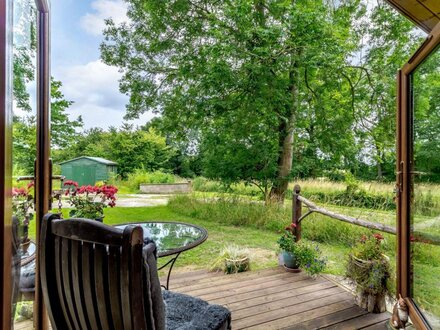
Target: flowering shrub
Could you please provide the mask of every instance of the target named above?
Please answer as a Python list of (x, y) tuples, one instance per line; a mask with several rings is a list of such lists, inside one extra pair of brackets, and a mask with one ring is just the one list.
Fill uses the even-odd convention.
[(386, 292), (388, 288), (388, 281), (391, 274), (389, 260), (384, 254), (383, 242), (384, 238), (381, 234), (376, 233), (369, 236), (363, 235), (358, 244), (354, 247), (347, 264), (346, 276), (356, 283), (358, 291), (361, 291), (366, 294), (382, 294)]
[(116, 205), (116, 194), (118, 190), (115, 186), (109, 185), (84, 186), (78, 187), (78, 183), (69, 179), (63, 184), (68, 188), (64, 194), (69, 197), (69, 203), (74, 207), (70, 212), (70, 216), (82, 218), (96, 219), (104, 217), (104, 208), (108, 206), (113, 207)]
[(27, 241), (28, 235), (28, 228), (30, 220), (32, 220), (33, 216), (32, 210), (33, 204), (33, 197), (31, 193), (31, 189), (35, 183), (32, 182), (28, 184), (26, 188), (12, 188), (12, 204), (13, 214), (18, 220), (20, 224), (21, 235), (21, 239), (23, 243)]
[(322, 254), (318, 246), (313, 246), (309, 243), (302, 241), (297, 242), (295, 237), (294, 232), (296, 225), (292, 223), (285, 228), (285, 232), (277, 241), (281, 250), (293, 255), (299, 267), (305, 270), (309, 275), (314, 276), (318, 274), (324, 270), (326, 266), (326, 259), (322, 258), (321, 254)]

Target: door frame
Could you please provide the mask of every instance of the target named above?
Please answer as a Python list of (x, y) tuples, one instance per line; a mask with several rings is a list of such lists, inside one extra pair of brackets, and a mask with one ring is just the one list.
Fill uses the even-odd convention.
[[(36, 219), (36, 239), (37, 243), (40, 241), (40, 229), (43, 216), (51, 209), (51, 197), (52, 171), (50, 157), (50, 50), (50, 6), (48, 0), (35, 0), (37, 12), (37, 116), (36, 120), (37, 126), (37, 134), (35, 172), (35, 197)], [(40, 282), (39, 265), (39, 244), (37, 244), (36, 254), (35, 298), (34, 303), (34, 326), (37, 330), (49, 328), (49, 322), (43, 300)]]
[(11, 203), (12, 181), (12, 103), (11, 99), (12, 95), (11, 82), (12, 84), (12, 65), (11, 61), (12, 51), (12, 34), (11, 30), (12, 26), (12, 0), (0, 0), (0, 109), (0, 237), (1, 241), (0, 268), (0, 276), (2, 296), (0, 299), (0, 327), (3, 329), (11, 329), (11, 316), (12, 308), (11, 304), (12, 290), (12, 279), (11, 272), (12, 262), (11, 258), (12, 252), (12, 214)]
[(411, 233), (410, 224), (410, 213), (412, 172), (414, 164), (412, 162), (413, 157), (412, 142), (412, 102), (411, 75), (417, 68), (440, 44), (440, 22), (428, 36), (420, 47), (398, 73), (397, 80), (397, 97), (396, 154), (397, 158), (396, 165), (397, 228), (397, 294), (401, 294), (405, 299), (408, 305), (410, 317), (417, 329), (431, 329), (427, 321), (412, 299), (411, 294), (411, 286), (410, 237)]
[[(10, 330), (12, 325), (11, 314), (12, 309), (11, 294), (12, 281), (11, 276), (12, 228), (11, 224), (12, 220), (11, 198), (12, 186), (12, 91), (12, 70), (11, 66), (12, 46), (12, 0), (0, 0), (0, 136), (0, 235), (1, 241), (0, 266), (0, 276), (2, 296), (0, 300), (0, 328)], [(36, 230), (36, 238), (38, 243), (42, 216), (50, 210), (51, 186), (50, 139), (50, 29), (49, 0), (35, 0), (37, 12), (37, 134), (37, 151), (35, 169)], [(39, 256), (37, 243), (36, 260), (37, 269), (35, 283), (34, 320), (35, 330), (47, 329), (49, 324), (48, 319), (45, 315), (45, 308), (43, 302), (39, 280), (38, 264)]]

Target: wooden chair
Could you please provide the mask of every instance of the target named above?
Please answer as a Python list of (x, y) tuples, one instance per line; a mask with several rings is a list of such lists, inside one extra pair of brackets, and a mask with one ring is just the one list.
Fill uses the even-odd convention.
[[(43, 296), (53, 329), (76, 329), (171, 329), (166, 323), (177, 329), (174, 309), (171, 314), (166, 310), (161, 291), (154, 254), (155, 248), (154, 242), (144, 246), (143, 231), (141, 227), (128, 226), (123, 230), (108, 226), (93, 220), (79, 219), (59, 220), (59, 215), (49, 214), (43, 218), (40, 245), (40, 273)], [(210, 305), (196, 298), (179, 294), (169, 293), (170, 305), (181, 310), (177, 313), (185, 316), (187, 304), (173, 303), (183, 298), (198, 303), (202, 302), (206, 312), (203, 317), (200, 309), (189, 318), (195, 319), (195, 325), (199, 316), (206, 318), (212, 315), (212, 329), (230, 329), (230, 312), (222, 306)], [(202, 329), (202, 326), (191, 326), (184, 329)], [(168, 313), (171, 319), (167, 319)]]

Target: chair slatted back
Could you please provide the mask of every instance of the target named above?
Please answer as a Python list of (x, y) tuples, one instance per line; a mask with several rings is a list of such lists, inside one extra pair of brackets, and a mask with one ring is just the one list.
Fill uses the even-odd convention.
[(77, 219), (60, 220), (58, 215), (48, 214), (43, 219), (40, 242), (40, 272), (43, 295), (53, 329), (147, 329), (148, 322), (144, 308), (142, 258), (143, 232), (141, 227), (128, 226), (123, 230), (107, 226), (95, 220)]

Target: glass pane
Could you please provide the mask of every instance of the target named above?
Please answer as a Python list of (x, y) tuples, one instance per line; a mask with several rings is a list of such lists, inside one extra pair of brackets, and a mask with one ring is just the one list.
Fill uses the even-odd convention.
[(36, 152), (36, 52), (36, 12), (33, 0), (15, 0), (13, 11), (13, 190), (12, 194), (13, 208), (13, 237), (15, 254), (14, 258), (15, 262), (14, 285), (15, 296), (17, 301), (13, 308), (14, 316), (14, 328), (33, 328), (33, 309), (35, 269), (35, 234), (34, 205), (33, 198), (34, 194), (33, 183), (34, 163)]
[[(440, 240), (440, 52), (438, 48), (428, 59), (419, 66), (412, 76), (413, 88), (413, 145), (414, 161), (413, 188), (411, 220), (412, 239), (411, 248), (412, 283), (412, 295), (415, 301), (434, 329), (440, 328), (440, 246), (433, 243), (439, 244)], [(428, 243), (415, 242), (420, 238)]]

